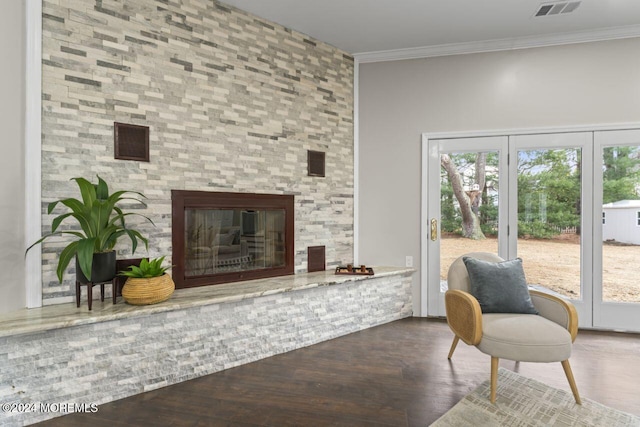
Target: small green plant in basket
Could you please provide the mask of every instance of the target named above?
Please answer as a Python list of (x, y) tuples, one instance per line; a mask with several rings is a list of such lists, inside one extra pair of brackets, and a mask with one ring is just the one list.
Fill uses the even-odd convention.
[(158, 258), (152, 259), (143, 258), (139, 266), (132, 265), (128, 267), (130, 269), (119, 272), (122, 275), (133, 278), (146, 278), (159, 277), (165, 274), (166, 272), (172, 266), (161, 266), (166, 256), (163, 256)]
[(165, 272), (172, 266), (162, 266), (165, 256), (149, 260), (146, 258), (142, 259), (139, 266), (132, 265), (126, 270), (119, 273), (128, 277), (122, 290), (122, 295), (127, 303), (135, 305), (145, 305), (158, 303), (167, 300), (173, 293), (175, 289), (175, 285), (170, 275)]

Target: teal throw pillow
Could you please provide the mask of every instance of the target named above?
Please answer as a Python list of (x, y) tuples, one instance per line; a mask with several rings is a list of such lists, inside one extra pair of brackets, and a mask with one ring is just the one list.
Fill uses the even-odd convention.
[(522, 262), (520, 258), (496, 263), (484, 261), (469, 257), (462, 257), (470, 277), (470, 292), (478, 301), (483, 313), (502, 313), (539, 314), (533, 305), (525, 278)]

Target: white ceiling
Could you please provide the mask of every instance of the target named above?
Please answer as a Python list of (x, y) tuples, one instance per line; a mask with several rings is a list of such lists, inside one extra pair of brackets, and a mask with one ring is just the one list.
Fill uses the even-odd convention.
[(528, 45), (535, 45), (538, 39), (541, 45), (636, 36), (640, 36), (640, 0), (583, 0), (577, 9), (571, 13), (551, 16), (533, 17), (541, 4), (552, 3), (532, 0), (288, 0), (223, 0), (223, 2), (328, 43), (356, 56), (367, 53), (395, 51), (402, 49), (430, 48), (454, 45), (474, 44), (500, 41), (502, 46), (507, 42), (516, 47), (521, 41)]

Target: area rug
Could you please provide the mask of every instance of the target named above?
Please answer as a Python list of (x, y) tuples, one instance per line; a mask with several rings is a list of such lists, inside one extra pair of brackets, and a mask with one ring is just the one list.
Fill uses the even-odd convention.
[(603, 427), (626, 426), (640, 426), (640, 417), (616, 410), (582, 397), (582, 405), (577, 405), (571, 392), (553, 388), (535, 380), (524, 377), (500, 367), (498, 375), (498, 384), (497, 397), (495, 405), (489, 402), (490, 380), (486, 381), (466, 396), (432, 425), (436, 427), (453, 426), (516, 426), (520, 427), (565, 426), (592, 426)]

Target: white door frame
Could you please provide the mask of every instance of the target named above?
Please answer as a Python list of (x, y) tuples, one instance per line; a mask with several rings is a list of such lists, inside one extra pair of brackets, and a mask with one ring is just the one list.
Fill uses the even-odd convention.
[[(25, 120), (24, 124), (25, 140), (25, 224), (24, 228), (25, 248), (33, 242), (40, 238), (42, 234), (41, 165), (41, 144), (42, 78), (42, 0), (26, 0), (25, 5), (26, 48), (25, 65), (26, 74), (25, 103)], [(42, 307), (42, 258), (41, 247), (31, 251), (25, 256), (25, 270), (26, 308)]]
[[(640, 123), (618, 123), (620, 124), (568, 126), (558, 127), (523, 128), (477, 131), (447, 132), (437, 132), (433, 133), (427, 132), (422, 134), (422, 165), (421, 188), (421, 253), (420, 308), (423, 317), (438, 316), (433, 311), (433, 303), (431, 313), (429, 309), (429, 292), (427, 279), (429, 270), (428, 259), (429, 237), (430, 228), (429, 219), (428, 193), (430, 180), (428, 175), (429, 145), (429, 140), (501, 136), (506, 135), (510, 136), (540, 134), (610, 131), (640, 130)], [(593, 205), (589, 214), (593, 215)], [(593, 238), (597, 237), (594, 233)]]

